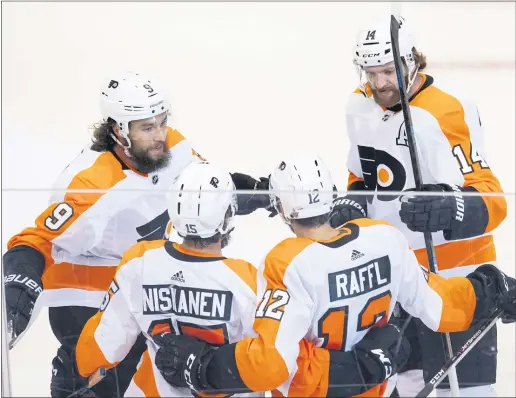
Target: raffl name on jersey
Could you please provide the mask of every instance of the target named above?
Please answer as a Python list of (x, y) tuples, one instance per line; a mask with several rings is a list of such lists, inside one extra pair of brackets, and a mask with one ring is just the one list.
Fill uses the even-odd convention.
[(391, 281), (391, 265), (388, 256), (384, 256), (353, 268), (346, 269), (328, 274), (328, 280), (330, 288), (330, 301), (334, 301), (347, 298), (355, 297), (372, 291), (389, 284)]

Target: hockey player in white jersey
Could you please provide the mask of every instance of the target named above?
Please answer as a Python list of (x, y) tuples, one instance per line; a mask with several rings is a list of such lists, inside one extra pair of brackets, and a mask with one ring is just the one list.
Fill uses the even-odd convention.
[[(415, 251), (419, 263), (428, 268), (423, 232), (431, 232), (439, 271), (444, 276), (465, 276), (484, 263), (496, 264), (496, 252), (492, 232), (504, 219), (507, 211), (506, 203), (500, 183), (486, 161), (482, 123), (476, 105), (452, 89), (445, 89), (431, 76), (422, 72), (426, 66), (426, 57), (417, 49), (414, 32), (403, 18), (399, 33), (400, 54), (405, 68), (404, 74), (422, 177), (423, 191), (436, 193), (432, 196), (405, 196), (381, 194), (385, 191), (406, 191), (415, 189), (415, 183), (398, 88), (391, 43), (389, 15), (360, 29), (353, 51), (353, 59), (360, 76), (360, 85), (350, 96), (346, 111), (348, 135), (350, 146), (347, 162), (349, 173), (348, 191), (373, 191), (374, 195), (368, 197), (351, 194), (336, 201), (337, 213), (331, 224), (337, 227), (349, 219), (366, 216), (390, 222), (402, 231)], [(409, 372), (400, 377), (399, 387), (401, 396), (410, 396), (418, 392), (423, 385), (422, 368), (425, 381), (429, 381), (445, 361), (440, 335), (431, 331), (418, 320), (413, 320), (406, 331), (414, 337), (411, 343), (413, 356), (408, 367)], [(496, 382), (496, 325), (456, 368), (462, 395), (490, 396), (495, 394), (492, 384)], [(453, 347), (459, 347), (477, 330), (473, 329), (462, 333), (451, 333)], [(449, 395), (449, 386), (447, 380), (438, 386), (438, 395)], [(499, 196), (480, 196), (484, 193), (499, 192)], [(478, 196), (462, 196), (463, 193), (478, 193)], [(442, 193), (455, 193), (445, 197)]]
[[(254, 334), (252, 326), (257, 300), (256, 268), (248, 262), (224, 257), (222, 251), (228, 242), (236, 209), (236, 196), (230, 174), (208, 163), (197, 163), (187, 167), (173, 185), (169, 198), (169, 212), (173, 227), (184, 240), (181, 244), (165, 240), (138, 243), (125, 253), (98, 313), (88, 321), (79, 338), (76, 354), (78, 372), (87, 377), (100, 367), (110, 368), (125, 358), (141, 331), (146, 336), (148, 348), (126, 393), (127, 396), (189, 396), (189, 390), (182, 376), (175, 379), (156, 371), (167, 366), (166, 357), (156, 357), (157, 346), (151, 341), (167, 331), (176, 334), (194, 336), (206, 342), (217, 345), (230, 344)], [(309, 358), (312, 365), (321, 367), (318, 357), (326, 358), (324, 350), (316, 348), (307, 342), (301, 346), (301, 356)], [(350, 366), (352, 374), (355, 368), (353, 357), (343, 355), (343, 364)], [(389, 338), (393, 343), (400, 335), (391, 329)], [(167, 379), (185, 386), (178, 388), (168, 384)], [(339, 365), (334, 364), (339, 370), (344, 371)], [(381, 342), (375, 347), (384, 347)]]
[[(329, 225), (333, 204), (333, 182), (329, 171), (319, 156), (286, 158), (275, 168), (270, 178), (271, 197), (277, 211), (297, 237), (282, 240), (265, 257), (258, 274), (258, 291), (261, 298), (255, 313), (254, 328), (257, 335), (217, 349), (203, 342), (165, 332), (161, 355), (166, 356), (178, 374), (183, 374), (196, 391), (277, 390), (284, 396), (328, 396), (329, 387), (343, 382), (342, 375), (315, 380), (300, 379), (298, 356), (300, 342), (304, 337), (320, 347), (348, 352), (355, 350), (370, 329), (382, 332), (378, 327), (387, 323), (397, 301), (412, 315), (420, 318), (431, 330), (444, 331), (465, 330), (474, 322), (487, 316), (500, 304), (514, 320), (516, 313), (516, 290), (507, 291), (506, 279), (511, 286), (516, 284), (514, 279), (506, 277), (492, 265), (484, 265), (468, 276), (448, 279), (429, 273), (420, 266), (406, 239), (400, 231), (388, 223), (364, 218), (351, 221), (336, 230)], [(383, 396), (389, 393), (387, 381), (362, 391), (363, 396)], [(397, 372), (385, 357), (384, 365), (389, 376)], [(358, 376), (354, 383), (366, 387)]]
[(250, 323), (256, 300), (256, 268), (246, 261), (224, 258), (222, 251), (229, 239), (236, 210), (237, 200), (230, 174), (206, 163), (199, 163), (188, 166), (174, 183), (170, 193), (168, 211), (173, 227), (184, 240), (181, 244), (166, 240), (139, 243), (128, 250), (124, 255), (98, 313), (88, 321), (79, 338), (76, 353), (78, 370), (83, 375), (88, 375), (100, 367), (112, 367), (126, 357), (141, 331), (147, 339), (147, 350), (125, 395), (129, 396), (190, 396), (188, 389), (175, 388), (166, 382), (154, 366), (156, 347), (149, 339), (154, 335), (165, 331), (196, 336), (213, 344), (225, 344), (237, 341), (250, 332)]
[[(102, 84), (99, 94), (103, 121), (94, 131), (92, 141), (61, 174), (57, 180), (49, 205), (37, 218), (34, 225), (23, 230), (9, 240), (3, 263), (8, 326), (13, 338), (19, 338), (26, 328), (31, 318), (35, 302), (49, 307), (49, 318), (52, 330), (61, 344), (58, 355), (54, 358), (51, 389), (52, 397), (67, 393), (52, 387), (58, 385), (62, 370), (68, 366), (79, 334), (86, 321), (95, 314), (110, 283), (124, 251), (139, 241), (162, 239), (167, 236), (169, 221), (165, 192), (175, 178), (188, 164), (202, 160), (192, 146), (191, 142), (168, 124), (169, 102), (163, 88), (159, 83), (138, 73), (129, 72), (112, 76)], [(94, 389), (109, 397), (123, 393), (131, 378), (144, 346), (144, 340), (140, 339), (133, 352)], [(237, 188), (252, 189), (261, 182), (243, 174), (234, 173)], [(249, 213), (261, 204), (252, 197), (240, 211)]]

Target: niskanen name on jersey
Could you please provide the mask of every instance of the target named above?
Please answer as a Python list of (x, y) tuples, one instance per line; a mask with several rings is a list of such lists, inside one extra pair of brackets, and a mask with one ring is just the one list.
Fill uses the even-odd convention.
[(143, 314), (171, 314), (187, 316), (201, 319), (205, 319), (229, 321), (230, 319), (233, 295), (230, 291), (226, 291), (202, 289), (172, 285), (143, 285)]
[(330, 301), (334, 301), (347, 298), (355, 297), (370, 292), (383, 286), (388, 285), (391, 281), (391, 265), (388, 256), (384, 256), (353, 268), (346, 269), (328, 274), (328, 281), (330, 289)]

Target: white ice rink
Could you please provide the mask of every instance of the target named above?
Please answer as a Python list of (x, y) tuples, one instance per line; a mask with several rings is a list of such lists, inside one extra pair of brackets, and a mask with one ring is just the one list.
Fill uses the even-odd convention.
[[(230, 169), (265, 176), (285, 153), (300, 150), (313, 151), (321, 155), (331, 167), (338, 186), (345, 187), (347, 145), (344, 112), (347, 96), (357, 85), (357, 78), (351, 59), (355, 31), (366, 18), (390, 9), (388, 3), (55, 3), (3, 3), (2, 9), (2, 254), (10, 237), (31, 223), (46, 206), (52, 181), (87, 143), (92, 132), (87, 128), (99, 120), (98, 91), (101, 79), (111, 71), (131, 69), (141, 71), (163, 82), (170, 93), (172, 104), (171, 124), (192, 140), (203, 156)], [(508, 194), (508, 217), (495, 233), (499, 264), (510, 276), (515, 274), (515, 3), (406, 3), (403, 14), (418, 27), (420, 49), (428, 56), (428, 72), (438, 81), (457, 87), (478, 103), (485, 129), (487, 160)], [(58, 348), (44, 311), (20, 343), (10, 353), (11, 383), (14, 396), (49, 396), (50, 363)], [(262, 211), (238, 220), (235, 238), (226, 253), (255, 261), (271, 246), (290, 232), (276, 218), (268, 219)], [(498, 392), (500, 396), (516, 396), (515, 377), (515, 326), (500, 325), (499, 330)]]

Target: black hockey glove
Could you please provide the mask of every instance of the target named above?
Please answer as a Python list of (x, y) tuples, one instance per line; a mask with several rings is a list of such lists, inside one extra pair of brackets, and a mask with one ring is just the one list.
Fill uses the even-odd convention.
[(483, 322), (490, 317), (496, 308), (500, 308), (504, 311), (501, 318), (503, 323), (511, 323), (516, 322), (516, 280), (506, 275), (495, 266), (490, 264), (484, 264), (471, 273), (467, 276), (474, 288), (477, 301), (474, 316), (474, 322)]
[(207, 365), (217, 349), (204, 342), (192, 337), (183, 335), (175, 335), (171, 333), (162, 333), (154, 336), (153, 341), (160, 347), (156, 353), (155, 364), (158, 369), (168, 383), (178, 387), (188, 387), (195, 391), (200, 391), (208, 393), (212, 392), (216, 392), (209, 384), (207, 380), (206, 373)]
[(374, 327), (348, 352), (333, 350), (329, 350), (330, 360), (328, 386), (326, 396), (335, 397), (354, 396), (360, 394), (381, 383), (401, 369), (407, 361), (410, 354), (410, 346), (407, 339), (396, 326), (390, 324), (383, 327)]
[(44, 259), (42, 255), (34, 249), (26, 246), (17, 246), (8, 251), (4, 256), (4, 278), (5, 294), (7, 317), (7, 329), (10, 340), (17, 338), (26, 328), (30, 320), (36, 300), (42, 291), (42, 285), (41, 276), (44, 266)]
[[(88, 379), (81, 377), (77, 369), (75, 359), (74, 353), (71, 354), (61, 347), (57, 352), (57, 356), (52, 360), (51, 393), (51, 397), (67, 397), (71, 395), (78, 397), (96, 397), (95, 393), (88, 389), (80, 390), (88, 385)], [(77, 393), (79, 389), (82, 393)]]
[(361, 197), (356, 195), (349, 195), (347, 196), (338, 198), (333, 201), (334, 205), (330, 219), (330, 224), (333, 228), (337, 228), (349, 221), (359, 218), (363, 218), (367, 217), (366, 211), (367, 207), (366, 196)]
[(400, 331), (398, 327), (389, 323), (383, 327), (374, 327), (368, 332), (364, 338), (352, 348), (361, 367), (365, 384), (375, 385), (380, 383), (399, 371), (406, 363), (410, 355), (410, 345), (408, 341)]
[[(404, 222), (411, 231), (420, 232), (434, 232), (443, 231), (446, 239), (453, 239), (453, 231), (460, 230), (465, 216), (465, 206), (461, 188), (457, 186), (452, 186), (445, 184), (424, 184), (422, 190), (425, 192), (435, 192), (435, 195), (429, 196), (410, 196), (410, 194), (403, 195), (400, 199), (402, 203), (399, 214), (402, 222)], [(440, 194), (446, 192), (454, 192), (455, 196), (444, 196)]]
[[(268, 193), (260, 194), (241, 194), (237, 192), (237, 198), (238, 204), (237, 215), (246, 215), (251, 213), (260, 208), (264, 208), (272, 213), (276, 213), (270, 201)], [(269, 178), (261, 177), (259, 181), (248, 175), (240, 173), (232, 173), (231, 176), (237, 190), (256, 190), (269, 191)], [(270, 217), (271, 217), (277, 214), (271, 214)]]
[(367, 197), (363, 195), (358, 195), (351, 193), (354, 191), (366, 191), (365, 183), (362, 181), (357, 181), (348, 186), (348, 195), (341, 197), (337, 197), (337, 187), (334, 185), (334, 192), (335, 190), (333, 206), (334, 205), (330, 219), (330, 225), (334, 228), (338, 228), (345, 223), (354, 219), (367, 217)]

